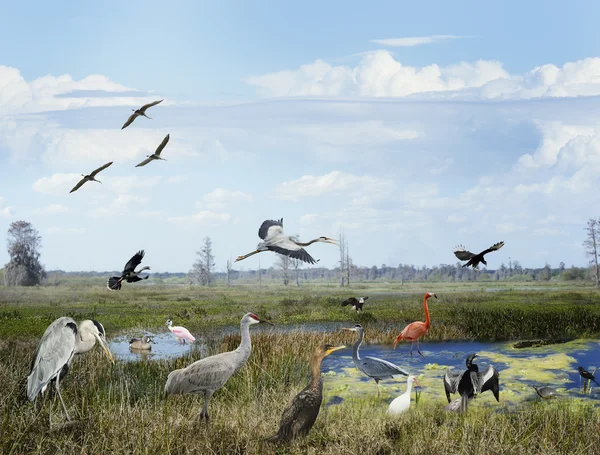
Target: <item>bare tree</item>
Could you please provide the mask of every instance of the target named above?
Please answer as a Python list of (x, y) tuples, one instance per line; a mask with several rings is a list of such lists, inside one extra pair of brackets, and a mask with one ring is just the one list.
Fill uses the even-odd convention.
[(289, 285), (290, 275), (289, 271), (290, 267), (290, 259), (288, 256), (284, 255), (279, 255), (278, 266), (280, 270), (281, 277), (284, 285)]
[(194, 264), (191, 271), (189, 272), (190, 278), (195, 284), (210, 285), (213, 280), (212, 273), (215, 266), (214, 257), (212, 253), (212, 243), (210, 237), (205, 237), (203, 241), (203, 245), (200, 251), (197, 252), (198, 258)]
[(39, 260), (41, 244), (41, 238), (37, 230), (33, 227), (31, 223), (24, 221), (17, 221), (10, 224), (8, 231), (7, 246), (10, 257), (9, 263), (5, 265), (4, 272), (4, 276), (5, 284), (9, 286), (33, 286), (39, 284), (46, 276), (44, 269)]
[(590, 256), (590, 263), (592, 267), (592, 271), (595, 281), (596, 286), (600, 288), (600, 267), (598, 259), (598, 251), (600, 239), (600, 227), (598, 221), (594, 219), (589, 219), (587, 223), (586, 232), (586, 239), (583, 243), (586, 255)]
[(232, 267), (232, 263), (230, 259), (228, 259), (226, 264), (227, 268), (227, 285), (230, 286), (231, 286), (231, 281)]
[(300, 268), (302, 261), (301, 261), (298, 259), (291, 259), (291, 262), (294, 269), (295, 275), (296, 286), (300, 286), (299, 282)]
[(345, 259), (346, 261), (346, 285), (350, 287), (350, 281), (352, 270), (353, 272), (354, 265), (351, 258), (349, 254), (348, 245), (345, 241), (346, 245)]
[(340, 262), (340, 275), (341, 281), (340, 286), (345, 286), (346, 275), (345, 270), (346, 272), (347, 262), (346, 257), (347, 249), (345, 237), (342, 231), (340, 229), (339, 238)]

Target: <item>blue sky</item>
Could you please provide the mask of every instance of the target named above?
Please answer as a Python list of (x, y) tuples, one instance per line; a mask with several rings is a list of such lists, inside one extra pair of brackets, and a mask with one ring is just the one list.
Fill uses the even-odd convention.
[[(153, 1), (93, 4), (5, 3), (0, 21), (0, 232), (16, 219), (31, 220), (43, 237), (43, 261), (48, 269), (79, 270), (119, 269), (138, 248), (147, 250), (147, 263), (157, 271), (188, 271), (204, 236), (212, 237), (219, 270), (227, 259), (253, 250), (258, 241), (257, 228), (264, 219), (284, 217), (286, 231), (306, 239), (345, 231), (355, 262), (362, 265), (455, 263), (451, 248), (460, 242), (477, 251), (503, 239), (507, 243), (489, 262), (492, 268), (511, 258), (530, 266), (586, 263), (581, 246), (586, 218), (598, 216), (600, 156), (600, 42), (595, 21), (600, 9), (595, 2), (511, 2), (481, 6), (480, 2), (377, 2), (376, 7), (363, 2), (174, 2), (168, 6)], [(88, 183), (75, 193), (67, 193), (81, 175), (109, 161), (115, 163), (98, 177), (104, 184)], [(132, 109), (159, 97), (166, 100), (125, 130), (119, 130)], [(169, 132), (172, 136), (161, 161), (134, 168)], [(330, 245), (314, 245), (309, 251), (326, 266), (334, 266), (338, 251)], [(257, 256), (240, 263), (238, 267), (257, 268)], [(261, 265), (270, 266), (275, 255), (261, 254)], [(7, 253), (0, 249), (0, 263), (8, 261)]]

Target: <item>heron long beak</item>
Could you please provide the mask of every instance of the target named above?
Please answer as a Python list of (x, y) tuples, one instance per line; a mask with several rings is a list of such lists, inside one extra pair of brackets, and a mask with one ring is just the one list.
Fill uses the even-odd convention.
[(358, 330), (355, 328), (343, 328), (342, 330), (355, 332)]
[(263, 323), (267, 324), (271, 326), (274, 326), (274, 324), (268, 321), (264, 320), (259, 320), (259, 323)]
[(415, 385), (421, 388), (422, 389), (424, 388), (418, 381), (415, 376), (414, 381)]
[(326, 238), (325, 242), (328, 243), (332, 244), (337, 245), (338, 240), (330, 238)]
[(346, 348), (346, 345), (341, 345), (339, 346), (338, 346), (331, 348), (326, 351), (326, 356), (332, 353), (332, 352)]
[(97, 335), (95, 335), (99, 342), (109, 358), (110, 362), (114, 364), (115, 362), (111, 352), (108, 346), (108, 344), (105, 338), (100, 337)]

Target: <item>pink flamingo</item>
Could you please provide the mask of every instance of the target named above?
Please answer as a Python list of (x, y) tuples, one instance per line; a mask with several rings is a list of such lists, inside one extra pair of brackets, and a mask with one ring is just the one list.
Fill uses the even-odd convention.
[(404, 339), (408, 340), (412, 342), (410, 352), (412, 357), (413, 347), (416, 340), (418, 353), (424, 358), (424, 357), (419, 348), (419, 339), (426, 334), (427, 331), (430, 326), (430, 318), (427, 300), (432, 296), (437, 299), (436, 293), (427, 292), (424, 296), (424, 308), (426, 321), (424, 322), (418, 321), (411, 323), (404, 328), (394, 341), (394, 350), (398, 342)]
[(168, 329), (176, 336), (176, 339), (180, 339), (184, 345), (186, 340), (190, 341), (190, 343), (195, 341), (195, 337), (184, 327), (180, 326), (172, 326), (172, 320), (169, 319), (167, 322)]

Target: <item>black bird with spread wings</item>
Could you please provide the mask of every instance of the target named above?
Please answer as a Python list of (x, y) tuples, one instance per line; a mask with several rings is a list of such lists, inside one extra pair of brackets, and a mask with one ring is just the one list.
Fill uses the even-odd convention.
[(131, 283), (143, 280), (148, 279), (148, 275), (140, 277), (139, 274), (145, 270), (150, 270), (149, 266), (142, 267), (139, 271), (135, 271), (135, 268), (141, 263), (145, 253), (144, 250), (140, 250), (127, 262), (120, 277), (114, 276), (109, 278), (107, 284), (108, 289), (111, 290), (116, 291), (121, 289), (123, 280)]
[(113, 162), (110, 162), (96, 169), (91, 173), (88, 175), (81, 174), (83, 177), (73, 188), (70, 192), (71, 193), (77, 190), (84, 184), (89, 181), (94, 181), (99, 183), (103, 183), (95, 179), (95, 177), (98, 173), (107, 168), (113, 164)]
[(450, 394), (459, 393), (461, 397), (461, 401), (460, 410), (467, 411), (469, 401), (477, 395), (488, 390), (492, 391), (497, 401), (499, 402), (499, 375), (496, 369), (490, 364), (483, 372), (479, 372), (478, 365), (474, 364), (473, 361), (477, 354), (472, 354), (467, 357), (466, 362), (467, 370), (458, 374), (448, 370), (444, 377), (444, 386), (447, 399), (451, 403)]
[(312, 264), (319, 262), (314, 260), (303, 247), (305, 247), (317, 242), (336, 244), (336, 240), (322, 236), (305, 243), (299, 241), (283, 233), (283, 218), (277, 221), (273, 220), (265, 220), (259, 228), (258, 235), (263, 241), (258, 244), (257, 249), (243, 256), (238, 256), (235, 262), (240, 261), (255, 254), (266, 251), (271, 251)]
[(487, 266), (487, 262), (485, 261), (484, 256), (488, 253), (498, 250), (504, 246), (504, 240), (493, 245), (489, 248), (477, 254), (472, 253), (466, 250), (463, 245), (459, 245), (455, 248), (454, 253), (457, 258), (462, 261), (469, 261), (461, 267), (466, 267), (471, 266), (476, 269), (480, 262)]
[(138, 116), (143, 116), (147, 118), (152, 119), (146, 115), (145, 112), (148, 108), (152, 107), (162, 102), (163, 100), (162, 98), (161, 100), (152, 102), (147, 104), (136, 110), (132, 109), (134, 111), (127, 120), (124, 124), (121, 129), (123, 129), (130, 125)]
[(136, 165), (136, 167), (140, 167), (144, 166), (154, 160), (164, 160), (166, 159), (160, 157), (160, 155), (162, 151), (169, 141), (171, 135), (167, 134), (161, 143), (156, 150), (153, 155), (147, 155), (147, 158), (143, 161)]
[(365, 302), (368, 298), (368, 296), (364, 297), (361, 297), (357, 299), (358, 298), (352, 297), (347, 299), (341, 302), (341, 306), (346, 306), (351, 305), (353, 310), (354, 309), (357, 311), (363, 311), (363, 306)]

